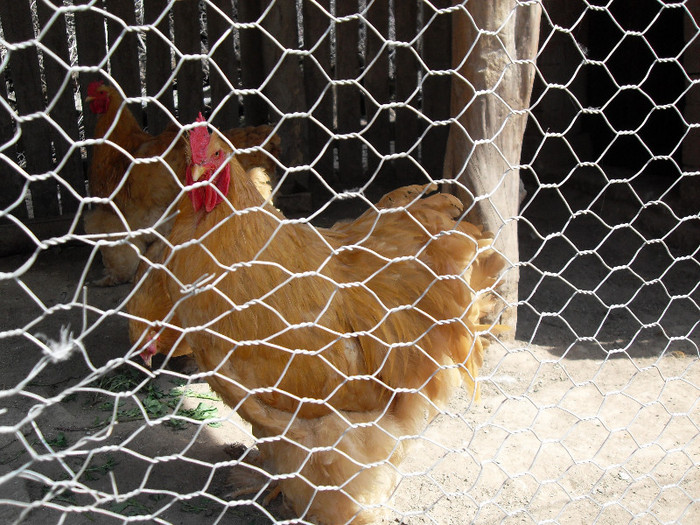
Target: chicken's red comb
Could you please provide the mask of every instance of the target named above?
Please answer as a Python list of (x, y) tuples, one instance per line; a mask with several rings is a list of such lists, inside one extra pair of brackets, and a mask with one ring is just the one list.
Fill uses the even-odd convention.
[[(190, 139), (189, 137), (191, 152), (192, 154), (191, 159), (194, 164), (201, 164), (206, 158), (206, 150), (209, 144), (210, 136), (206, 126), (202, 125), (201, 126), (197, 126), (190, 131)], [(204, 123), (206, 121), (200, 112), (196, 122), (199, 123)]]
[(87, 91), (88, 96), (93, 97), (99, 96), (98, 95), (98, 88), (104, 84), (101, 80), (91, 82), (88, 86)]

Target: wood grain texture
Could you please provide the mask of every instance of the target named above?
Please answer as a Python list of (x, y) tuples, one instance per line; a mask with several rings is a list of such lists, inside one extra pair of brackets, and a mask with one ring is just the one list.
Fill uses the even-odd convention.
[[(538, 45), (541, 8), (540, 4), (520, 5), (514, 0), (498, 0), (491, 2), (468, 2), (452, 15), (453, 37), (451, 113), (456, 119), (450, 130), (444, 168), (444, 178), (457, 180), (462, 185), (451, 185), (449, 190), (467, 204), (474, 202), (468, 218), (496, 234), (496, 246), (512, 265), (506, 273), (501, 291), (509, 304), (516, 305), (518, 298), (518, 247), (516, 218), (519, 212), (519, 172), (520, 154), (535, 70), (534, 61)], [(514, 306), (504, 313), (503, 321), (515, 329), (518, 314)]]

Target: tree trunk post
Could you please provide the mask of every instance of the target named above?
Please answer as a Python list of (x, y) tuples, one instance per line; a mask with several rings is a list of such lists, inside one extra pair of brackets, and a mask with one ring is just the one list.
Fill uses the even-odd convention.
[(507, 260), (509, 266), (498, 291), (509, 306), (501, 315), (501, 322), (510, 326), (514, 337), (517, 320), (518, 284), (519, 269), (517, 227), (520, 199), (519, 162), (535, 71), (535, 59), (538, 47), (541, 5), (538, 1), (494, 0), (470, 0), (457, 3), (452, 20), (452, 56), (451, 123), (444, 167), (444, 178), (456, 180), (445, 189), (456, 195), (470, 208), (467, 218), (495, 234), (495, 246)]

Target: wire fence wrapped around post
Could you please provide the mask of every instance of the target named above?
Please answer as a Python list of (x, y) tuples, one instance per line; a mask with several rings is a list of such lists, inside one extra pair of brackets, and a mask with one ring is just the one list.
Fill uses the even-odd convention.
[(18, 0), (0, 3), (0, 356), (0, 521), (4, 523), (427, 523), (700, 523), (700, 395), (700, 213), (698, 128), (700, 121), (700, 2), (516, 0), (480, 1), (318, 0)]

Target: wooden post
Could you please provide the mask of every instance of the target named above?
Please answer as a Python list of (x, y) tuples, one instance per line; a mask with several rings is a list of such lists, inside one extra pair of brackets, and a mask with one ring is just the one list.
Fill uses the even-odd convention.
[(519, 203), (519, 163), (535, 69), (534, 60), (537, 52), (541, 6), (540, 2), (508, 0), (471, 0), (459, 3), (452, 19), (452, 65), (451, 115), (456, 119), (451, 125), (444, 167), (444, 178), (459, 181), (447, 188), (470, 207), (468, 218), (496, 235), (495, 247), (507, 258), (511, 266), (503, 277), (500, 293), (510, 306), (502, 315), (501, 322), (510, 325), (514, 336), (517, 321), (518, 281), (518, 255), (517, 222)]

